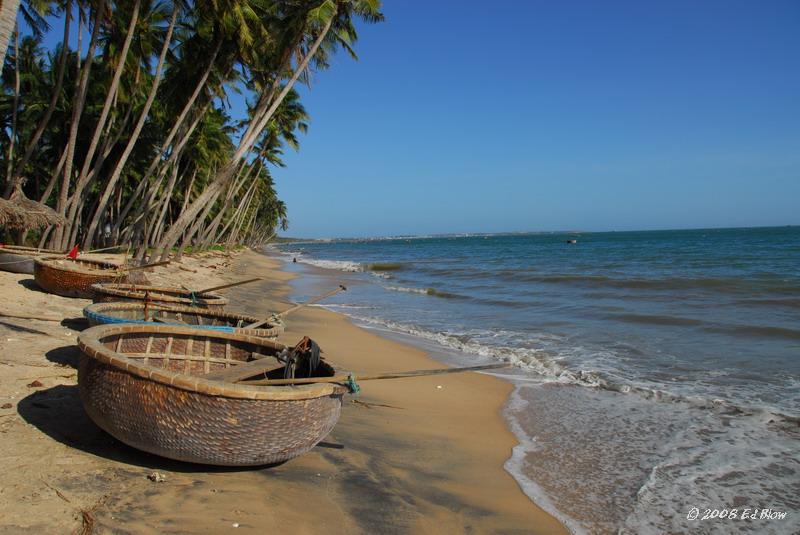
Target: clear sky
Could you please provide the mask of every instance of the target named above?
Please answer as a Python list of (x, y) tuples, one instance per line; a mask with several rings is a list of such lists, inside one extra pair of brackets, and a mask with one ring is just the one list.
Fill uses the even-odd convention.
[[(286, 154), (287, 168), (272, 169), (279, 195), (287, 202), (291, 227), (285, 235), (301, 237), (338, 237), (444, 233), (555, 230), (618, 230), (800, 224), (800, 0), (617, 1), (451, 0), (384, 0), (385, 23), (360, 26), (359, 62), (340, 52), (330, 70), (316, 74), (312, 90), (300, 89), (312, 119), (308, 135), (301, 136), (301, 152)], [(231, 98), (233, 116), (245, 111), (242, 98)], [(59, 40), (63, 26), (54, 22), (49, 45)]]
[(312, 116), (310, 132), (301, 139), (301, 151), (286, 156), (287, 168), (273, 170), (279, 193), (288, 204), (291, 226), (288, 236), (318, 237), (572, 229), (606, 230), (800, 224), (800, 1), (579, 2), (385, 0), (386, 23), (361, 27), (357, 63), (340, 53), (330, 70), (317, 75), (311, 91), (303, 91), (305, 105)]

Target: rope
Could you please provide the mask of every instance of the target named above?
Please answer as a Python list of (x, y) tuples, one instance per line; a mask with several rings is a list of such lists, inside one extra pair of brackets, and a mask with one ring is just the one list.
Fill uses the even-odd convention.
[(346, 384), (351, 394), (358, 394), (361, 390), (359, 385), (356, 382), (353, 374), (349, 374), (347, 380)]
[(295, 305), (288, 309), (282, 312), (277, 314), (276, 317), (280, 318), (289, 314), (303, 307), (311, 305), (316, 303), (326, 298), (330, 297), (348, 289), (344, 286), (340, 284), (338, 288), (322, 295), (309, 300), (303, 303)]
[(191, 306), (199, 306), (198, 303), (198, 301), (195, 290), (190, 292)]

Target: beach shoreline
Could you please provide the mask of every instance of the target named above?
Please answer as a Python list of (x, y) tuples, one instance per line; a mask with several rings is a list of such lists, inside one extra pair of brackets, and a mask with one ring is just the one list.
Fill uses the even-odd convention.
[[(797, 290), (792, 248), (798, 235), (792, 229), (724, 229), (586, 234), (579, 249), (565, 247), (562, 235), (517, 235), (334, 240), (275, 246), (289, 270), (314, 283), (297, 282), (290, 297), (301, 301), (341, 282), (351, 289), (320, 304), (374, 333), (423, 349), (436, 360), (459, 367), (500, 361), (514, 366), (486, 374), (510, 381), (515, 387), (503, 415), (519, 441), (505, 467), (531, 499), (574, 533), (681, 532), (697, 528), (686, 514), (700, 503), (791, 511), (797, 508), (797, 404), (796, 301), (791, 297)], [(758, 263), (736, 263), (744, 243), (764, 253)], [(755, 529), (765, 533), (789, 533), (790, 522), (776, 522)], [(766, 269), (784, 276), (764, 275)]]
[[(346, 402), (341, 420), (331, 435), (351, 435), (346, 421), (349, 415), (366, 418), (372, 427), (394, 437), (387, 441), (395, 444), (416, 433), (420, 437), (405, 439), (406, 443), (414, 443), (418, 453), (438, 460), (424, 468), (429, 469), (445, 460), (440, 456), (446, 451), (435, 444), (452, 443), (446, 450), (449, 454), (460, 448), (466, 449), (461, 460), (464, 477), (451, 476), (444, 487), (459, 500), (460, 518), (468, 518), (471, 507), (475, 513), (483, 508), (482, 516), (495, 516), (497, 523), (481, 522), (481, 528), (457, 521), (442, 511), (431, 510), (440, 518), (435, 522), (420, 518), (421, 524), (412, 530), (461, 532), (470, 529), (493, 531), (507, 529), (521, 529), (527, 533), (567, 533), (566, 529), (557, 520), (534, 503), (504, 466), (518, 442), (503, 415), (514, 386), (509, 382), (486, 374), (461, 374), (442, 377), (431, 377), (399, 381), (365, 382), (355, 404)], [(346, 315), (327, 309), (324, 302), (317, 306), (305, 308), (288, 319), (286, 332), (278, 339), (287, 344), (308, 332), (327, 352), (332, 362), (346, 370), (367, 373), (444, 367), (442, 363), (413, 341), (401, 339), (361, 326)], [(286, 271), (284, 262), (279, 253), (265, 252), (264, 256), (281, 275), (276, 275), (281, 285), (278, 295), (285, 301), (299, 275)], [(331, 290), (326, 286), (311, 286), (304, 289), (315, 294)], [(494, 480), (491, 497), (483, 495), (488, 480)], [(477, 426), (486, 432), (482, 437), (469, 436)], [(348, 347), (356, 348), (357, 355), (347, 355)], [(374, 409), (361, 410), (362, 403), (370, 404)], [(374, 352), (385, 350), (389, 354), (376, 357)], [(431, 414), (429, 407), (437, 404), (436, 414)], [(353, 436), (354, 440), (363, 441), (365, 436)], [(232, 293), (247, 293), (244, 287)], [(440, 450), (424, 452), (425, 447)], [(408, 396), (414, 397), (414, 404), (409, 403)], [(255, 273), (241, 272), (244, 277)], [(410, 457), (405, 463), (415, 462)], [(499, 521), (498, 516), (509, 517)], [(444, 422), (438, 427), (436, 421)]]
[[(79, 322), (52, 323), (3, 318), (3, 375), (0, 385), (0, 433), (4, 434), (0, 467), (7, 476), (0, 487), (0, 533), (34, 529), (45, 534), (77, 530), (89, 515), (96, 530), (129, 533), (210, 533), (233, 527), (246, 533), (289, 528), (295, 533), (332, 532), (438, 533), (487, 532), (565, 533), (558, 521), (533, 504), (503, 467), (516, 441), (501, 416), (512, 385), (493, 377), (469, 374), (364, 383), (357, 404), (347, 395), (341, 419), (329, 437), (309, 453), (275, 467), (243, 470), (215, 469), (170, 461), (129, 448), (99, 430), (86, 416), (77, 396), (74, 341)], [(290, 316), (280, 342), (291, 343), (308, 334), (321, 345), (329, 361), (342, 368), (365, 373), (441, 367), (424, 353), (354, 326), (345, 316), (312, 306)], [(250, 251), (230, 257), (223, 254), (184, 259), (183, 269), (156, 268), (151, 278), (159, 283), (211, 285), (254, 275), (264, 277), (260, 282), (227, 291), (231, 310), (261, 316), (286, 308), (291, 274), (281, 270), (279, 260)], [(86, 300), (74, 300), (46, 295), (23, 281), (29, 276), (0, 273), (8, 298), (3, 311), (78, 318)], [(146, 477), (156, 471), (166, 476), (164, 483), (154, 483)]]

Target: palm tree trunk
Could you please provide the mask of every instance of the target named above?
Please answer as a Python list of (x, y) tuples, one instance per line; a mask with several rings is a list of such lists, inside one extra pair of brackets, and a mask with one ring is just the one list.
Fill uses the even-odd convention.
[[(190, 244), (193, 237), (199, 230), (216, 202), (216, 198), (215, 196), (209, 204), (204, 208), (202, 215), (194, 220), (192, 225), (186, 233), (182, 234), (183, 238), (179, 249), (176, 255), (176, 258), (182, 257), (183, 249)], [(160, 251), (158, 246), (156, 247), (151, 258), (160, 258), (168, 259), (170, 250)]]
[[(137, 242), (140, 236), (147, 234), (146, 227), (150, 213), (151, 206), (155, 196), (158, 192), (166, 172), (171, 165), (178, 165), (179, 159), (187, 143), (206, 112), (211, 102), (210, 100), (204, 107), (175, 146), (170, 156), (162, 167), (158, 176), (143, 198), (140, 208), (140, 213), (131, 225), (133, 240), (131, 241)], [(146, 249), (149, 244), (148, 240), (144, 240), (135, 255), (135, 259), (142, 259), (146, 253)], [(132, 204), (130, 200), (120, 218), (123, 220)]]
[(255, 208), (249, 216), (245, 218), (247, 220), (247, 224), (242, 226), (238, 229), (233, 237), (233, 242), (238, 244), (240, 234), (244, 231), (243, 237), (241, 241), (246, 241), (247, 238), (252, 229), (252, 225), (258, 210)]
[(247, 149), (242, 153), (244, 147), (240, 147), (234, 157), (239, 159), (248, 153), (265, 127), (296, 82), (302, 74), (308, 67), (309, 63), (322, 43), (331, 27), (334, 17), (332, 16), (328, 21), (322, 30), (310, 49), (296, 69), (292, 76), (269, 108), (256, 123), (256, 126), (244, 140), (244, 145)]
[(136, 143), (149, 113), (162, 77), (164, 64), (171, 40), (179, 9), (177, 3), (175, 5), (156, 69), (153, 82), (142, 112), (126, 147), (106, 185), (88, 229), (84, 243), (84, 248), (90, 248), (92, 239), (102, 217), (111, 194)]
[(14, 185), (11, 184), (11, 177), (13, 166), (13, 158), (15, 142), (17, 131), (18, 103), (19, 99), (20, 85), (19, 60), (19, 30), (17, 25), (14, 32), (15, 48), (14, 60), (15, 66), (15, 78), (12, 117), (11, 134), (9, 142), (7, 161), (7, 174), (6, 178), (7, 184), (7, 191), (6, 198), (10, 197)]
[[(129, 48), (134, 35), (140, 7), (140, 0), (135, 0), (125, 40), (119, 58), (119, 62), (116, 68), (108, 91), (92, 138), (76, 183), (74, 195), (76, 199), (80, 198), (82, 193), (88, 182), (88, 175), (97, 146), (105, 127), (112, 104), (115, 100), (121, 78), (126, 62)], [(71, 221), (75, 219), (75, 214), (80, 203), (74, 202), (71, 207), (67, 220)]]
[(253, 223), (258, 213), (258, 209), (254, 209), (251, 213), (246, 225), (239, 229), (235, 238), (234, 239), (238, 240), (240, 232), (244, 231), (244, 237), (242, 241), (247, 238), (247, 235), (252, 233), (253, 227)]
[(54, 188), (62, 169), (65, 164), (66, 158), (66, 152), (63, 152), (61, 157), (53, 174), (52, 174), (47, 186), (46, 186), (45, 190), (39, 200), (40, 203), (46, 204)]
[(239, 220), (242, 219), (242, 214), (245, 213), (248, 208), (258, 181), (253, 181), (244, 196), (241, 203), (236, 208), (232, 216), (224, 226), (214, 237), (214, 242), (221, 242), (223, 237), (233, 225), (234, 230), (239, 226)]
[(16, 25), (19, 0), (3, 0), (0, 4), (0, 67), (4, 64), (6, 52), (11, 39), (12, 34)]
[(66, 61), (69, 50), (68, 46), (71, 22), (72, 8), (72, 0), (68, 0), (65, 10), (65, 20), (61, 51), (59, 55), (55, 85), (46, 111), (38, 125), (25, 150), (23, 157), (17, 165), (10, 181), (8, 188), (12, 190), (24, 172), (25, 165), (28, 163), (49, 123), (51, 117), (57, 105), (58, 99), (61, 93), (66, 67)]
[[(282, 73), (286, 71), (290, 68), (293, 54), (302, 41), (302, 32), (298, 32), (297, 38), (292, 46), (287, 46), (285, 50), (275, 74), (275, 78), (268, 91), (260, 96), (253, 113), (253, 117), (260, 117), (267, 109), (274, 96), (280, 87), (280, 83), (282, 79)], [(242, 139), (249, 137), (255, 126), (255, 121), (250, 121), (245, 131), (242, 135)]]
[(256, 165), (263, 166), (261, 158), (263, 154), (262, 150), (257, 159), (258, 161), (250, 165), (242, 165), (242, 171), (240, 174), (241, 178), (237, 179), (234, 186), (228, 190), (223, 207), (203, 234), (201, 238), (201, 247), (206, 248), (210, 245), (215, 237), (216, 231), (225, 213), (229, 210), (232, 205), (234, 200), (243, 186), (251, 175)]
[[(184, 195), (184, 199), (179, 213), (182, 213), (188, 204), (191, 199), (191, 194), (193, 190), (193, 187), (198, 170), (195, 168), (188, 186), (185, 191)], [(182, 257), (183, 252), (184, 248), (184, 244), (182, 242), (175, 256), (175, 261), (179, 261)], [(159, 240), (162, 238), (159, 236)]]
[[(56, 211), (63, 217), (66, 213), (66, 205), (72, 173), (73, 160), (79, 124), (86, 97), (89, 76), (94, 59), (94, 53), (100, 28), (101, 9), (97, 8), (93, 17), (93, 27), (86, 59), (81, 70), (81, 74), (73, 105), (69, 136), (66, 149), (67, 155), (65, 162), (62, 182), (56, 207)], [(57, 227), (53, 240), (54, 248), (62, 249), (66, 247), (64, 240), (64, 229)]]
[[(205, 70), (189, 99), (180, 113), (167, 137), (164, 141), (138, 185), (136, 190), (127, 202), (125, 206), (118, 216), (117, 220), (113, 228), (113, 232), (114, 236), (118, 236), (125, 219), (133, 205), (136, 199), (140, 196), (150, 177), (160, 162), (163, 155), (168, 149), (179, 129), (182, 125), (205, 85), (209, 76), (212, 71), (218, 54), (222, 44), (222, 39), (219, 39)], [(207, 104), (201, 112), (201, 118), (208, 108)]]
[(214, 180), (198, 198), (178, 218), (173, 224), (160, 242), (157, 249), (161, 251), (162, 258), (166, 260), (169, 252), (185, 229), (210, 199), (215, 198), (229, 183), (235, 173), (239, 163), (252, 147), (269, 120), (316, 53), (330, 29), (333, 19), (333, 15), (328, 21), (289, 81), (268, 110), (258, 122), (256, 127), (247, 140), (242, 139), (236, 152), (231, 160), (219, 170)]
[(216, 231), (225, 215), (230, 208), (236, 196), (245, 182), (247, 175), (239, 181), (239, 182), (229, 189), (222, 206), (219, 211), (209, 225), (203, 232), (199, 238), (201, 249), (206, 249), (211, 246), (216, 235)]
[(179, 174), (179, 168), (177, 162), (173, 167), (173, 171), (169, 181), (165, 189), (163, 197), (156, 210), (157, 215), (151, 226), (151, 230), (146, 241), (149, 243), (156, 239), (159, 227), (162, 225), (167, 212), (169, 205)]
[[(123, 136), (130, 121), (133, 110), (131, 105), (127, 110), (125, 115), (113, 137), (107, 130), (100, 149), (100, 155), (96, 160), (95, 164), (91, 170), (84, 178), (84, 185), (76, 185), (73, 195), (69, 197), (67, 204), (67, 208), (69, 215), (65, 224), (65, 234), (69, 234), (72, 229), (76, 224), (77, 214), (84, 208), (84, 204), (89, 193), (85, 186), (90, 183), (100, 174), (103, 163)], [(68, 243), (74, 243), (74, 233), (72, 233)], [(111, 126), (109, 123), (109, 130)]]
[(83, 11), (83, 5), (79, 0), (76, 5), (78, 12), (77, 37), (76, 56), (75, 87), (76, 94), (80, 83), (80, 73), (82, 64), (81, 57), (83, 34), (83, 27), (85, 19), (85, 15)]

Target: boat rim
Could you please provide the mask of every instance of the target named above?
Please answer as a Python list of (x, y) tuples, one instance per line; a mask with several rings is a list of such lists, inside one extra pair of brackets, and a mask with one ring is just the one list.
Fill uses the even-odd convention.
[(167, 333), (177, 335), (237, 341), (280, 350), (287, 346), (261, 337), (240, 333), (228, 333), (220, 331), (206, 330), (199, 333), (197, 328), (168, 325), (122, 324), (105, 324), (91, 327), (81, 332), (78, 337), (78, 346), (85, 355), (98, 361), (138, 377), (183, 390), (218, 397), (261, 400), (303, 400), (348, 392), (347, 387), (334, 383), (320, 383), (303, 385), (269, 386), (251, 385), (204, 379), (200, 377), (167, 370), (130, 359), (103, 345), (100, 340), (109, 336), (140, 333), (151, 334)]
[[(42, 265), (52, 269), (76, 273), (93, 274), (107, 274), (111, 272), (121, 273), (123, 266), (112, 262), (96, 259), (81, 258), (75, 259), (59, 256), (48, 256), (43, 258), (34, 258), (34, 262), (38, 265)], [(92, 266), (86, 269), (71, 269), (67, 266), (54, 263), (57, 261), (64, 261), (88, 264)]]
[[(253, 316), (229, 312), (221, 310), (187, 306), (176, 306), (157, 303), (147, 303), (143, 301), (108, 301), (90, 304), (83, 308), (83, 316), (88, 319), (105, 317), (114, 321), (102, 321), (103, 324), (117, 323), (152, 324), (152, 321), (136, 318), (120, 318), (112, 315), (113, 312), (130, 310), (139, 311), (165, 311), (184, 314), (191, 314), (245, 324), (240, 326), (228, 325), (198, 325), (190, 324), (191, 328), (211, 329), (225, 332), (248, 331), (253, 334), (261, 337), (277, 336), (285, 328), (281, 322), (269, 319), (261, 326), (250, 330), (245, 326), (262, 320)], [(164, 325), (182, 325), (178, 322), (164, 321)]]
[(28, 255), (36, 255), (54, 257), (59, 254), (66, 254), (51, 250), (32, 247), (23, 246), (8, 244), (0, 244), (0, 253), (6, 252), (11, 254)]

